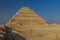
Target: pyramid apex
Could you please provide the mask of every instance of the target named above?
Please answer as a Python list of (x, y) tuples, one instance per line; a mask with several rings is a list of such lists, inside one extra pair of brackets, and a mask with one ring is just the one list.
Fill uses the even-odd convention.
[(19, 10), (24, 9), (29, 9), (31, 8), (24, 6), (26, 7), (23, 7)]
[(26, 6), (23, 6), (25, 7), (21, 7), (24, 8), (30, 8)]

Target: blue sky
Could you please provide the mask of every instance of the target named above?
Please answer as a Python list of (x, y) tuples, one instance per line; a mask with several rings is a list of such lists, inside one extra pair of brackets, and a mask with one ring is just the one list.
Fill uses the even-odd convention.
[(17, 11), (24, 6), (26, 6), (32, 9), (33, 10), (39, 15), (43, 18), (49, 23), (60, 23), (60, 0), (0, 0), (0, 23), (5, 24)]

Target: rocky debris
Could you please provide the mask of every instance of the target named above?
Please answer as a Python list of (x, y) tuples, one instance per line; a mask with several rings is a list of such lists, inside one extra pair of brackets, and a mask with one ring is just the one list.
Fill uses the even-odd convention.
[(11, 31), (13, 30), (11, 28), (6, 26), (7, 25), (0, 25), (0, 40), (25, 40), (25, 38)]
[(3, 40), (4, 38), (5, 30), (4, 25), (1, 24), (0, 27), (0, 40)]

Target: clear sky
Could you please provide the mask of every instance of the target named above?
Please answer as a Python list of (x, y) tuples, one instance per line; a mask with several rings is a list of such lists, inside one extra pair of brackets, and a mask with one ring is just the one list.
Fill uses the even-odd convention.
[(60, 0), (0, 0), (0, 23), (4, 23), (3, 24), (7, 22), (20, 8), (24, 6), (26, 6), (32, 9), (33, 10), (39, 15), (43, 18), (49, 23), (60, 23)]

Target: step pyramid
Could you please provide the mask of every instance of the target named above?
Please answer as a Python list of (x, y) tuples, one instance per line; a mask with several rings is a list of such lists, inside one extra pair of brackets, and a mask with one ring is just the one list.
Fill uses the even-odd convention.
[[(9, 25), (17, 24), (15, 25), (19, 24), (20, 26), (24, 25), (22, 26), (31, 26), (29, 27), (34, 26), (36, 26), (47, 25), (47, 23), (44, 19), (39, 16), (32, 10), (27, 7), (24, 7), (20, 9), (16, 14), (16, 15), (13, 16), (11, 20), (6, 24)], [(15, 23), (14, 24), (14, 22), (15, 22)], [(17, 22), (17, 23), (16, 24), (16, 22)]]
[[(16, 34), (22, 35), (22, 36), (27, 38), (32, 36), (33, 34), (30, 33), (34, 31), (31, 31), (35, 28), (39, 28), (41, 26), (47, 26), (48, 25), (46, 21), (41, 17), (36, 14), (36, 12), (35, 12), (29, 8), (28, 7), (24, 7), (20, 9), (11, 19), (12, 20), (8, 20), (10, 21), (6, 23), (7, 26), (12, 28), (13, 32), (18, 33)], [(34, 36), (33, 35), (33, 37), (34, 37)], [(30, 39), (31, 39), (31, 38), (30, 37)]]

